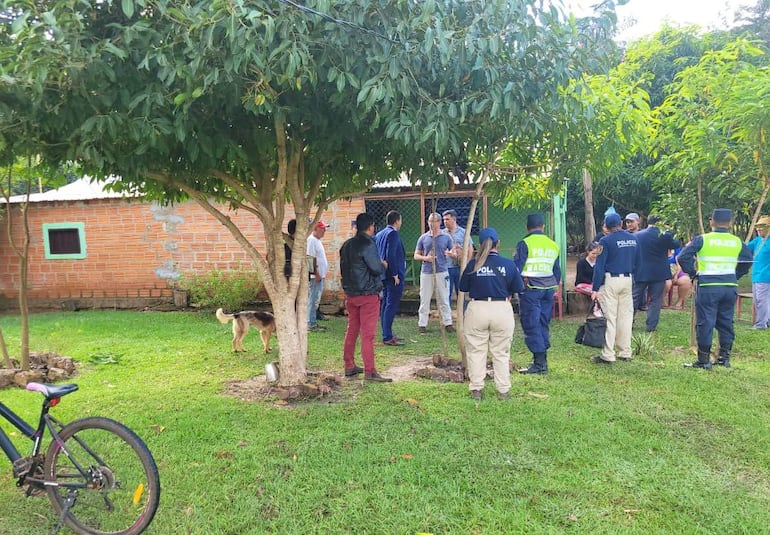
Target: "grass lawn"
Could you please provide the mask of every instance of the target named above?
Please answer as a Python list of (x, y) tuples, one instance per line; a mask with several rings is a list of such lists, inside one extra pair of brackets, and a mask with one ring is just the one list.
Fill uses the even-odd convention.
[[(770, 525), (770, 373), (770, 333), (750, 330), (750, 322), (739, 321), (732, 368), (705, 372), (681, 367), (695, 357), (688, 349), (690, 314), (664, 310), (653, 354), (600, 368), (589, 361), (596, 352), (572, 342), (579, 319), (553, 322), (548, 376), (514, 376), (511, 401), (497, 401), (491, 382), (481, 403), (470, 400), (467, 386), (416, 380), (381, 385), (346, 380), (344, 401), (321, 400), (289, 407), (267, 402), (247, 402), (223, 395), (226, 383), (263, 374), (266, 358), (255, 332), (246, 337), (247, 354), (234, 355), (230, 350), (230, 326), (218, 324), (212, 313), (86, 312), (35, 314), (31, 319), (31, 349), (70, 355), (80, 362), (79, 391), (68, 396), (53, 412), (66, 420), (85, 415), (106, 415), (126, 423), (145, 439), (159, 465), (163, 490), (160, 509), (148, 532), (157, 534), (366, 533), (410, 534), (563, 533), (767, 533)], [(47, 498), (24, 498), (11, 476), (10, 462), (0, 472), (0, 533), (9, 534), (50, 533), (54, 522)], [(394, 332), (411, 342), (403, 347), (376, 346), (379, 371), (441, 350), (441, 340), (434, 322), (432, 334), (418, 335), (416, 318), (397, 318)], [(331, 318), (326, 333), (310, 333), (309, 368), (340, 371), (345, 318)], [(26, 418), (34, 418), (40, 396), (15, 389), (0, 392), (0, 399)], [(1, 316), (0, 320), (11, 352), (18, 352), (18, 316)], [(512, 356), (519, 365), (530, 361), (517, 320)], [(449, 356), (458, 358), (456, 339), (449, 337)], [(29, 448), (14, 435), (21, 452)]]

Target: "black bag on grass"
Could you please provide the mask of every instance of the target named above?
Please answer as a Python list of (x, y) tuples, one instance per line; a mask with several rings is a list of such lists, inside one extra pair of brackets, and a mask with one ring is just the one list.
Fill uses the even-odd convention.
[(575, 341), (576, 343), (596, 348), (602, 348), (604, 344), (606, 328), (606, 319), (603, 317), (588, 316), (584, 324), (579, 327), (575, 337)]

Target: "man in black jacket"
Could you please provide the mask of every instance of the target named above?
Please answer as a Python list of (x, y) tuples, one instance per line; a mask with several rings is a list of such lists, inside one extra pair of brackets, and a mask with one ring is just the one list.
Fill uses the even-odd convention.
[[(387, 266), (387, 262), (379, 258), (376, 244), (373, 238), (375, 228), (373, 217), (362, 212), (356, 219), (357, 234), (345, 242), (340, 250), (340, 264), (343, 289), (346, 295), (346, 310), (348, 314), (348, 321), (343, 350), (343, 357), (346, 377), (352, 377), (364, 371), (366, 381), (391, 382), (392, 379), (381, 376), (375, 368), (374, 355), (374, 340), (379, 316), (380, 304), (379, 295), (383, 288), (381, 277)], [(363, 369), (355, 365), (355, 348), (359, 332), (361, 337), (361, 354), (364, 365)]]

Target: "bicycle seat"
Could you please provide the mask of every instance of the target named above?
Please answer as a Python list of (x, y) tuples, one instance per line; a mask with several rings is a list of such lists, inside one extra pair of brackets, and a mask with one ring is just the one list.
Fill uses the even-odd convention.
[(40, 383), (31, 382), (27, 384), (26, 389), (30, 391), (36, 391), (42, 393), (47, 399), (58, 398), (75, 391), (79, 389), (77, 384), (67, 384), (59, 385)]

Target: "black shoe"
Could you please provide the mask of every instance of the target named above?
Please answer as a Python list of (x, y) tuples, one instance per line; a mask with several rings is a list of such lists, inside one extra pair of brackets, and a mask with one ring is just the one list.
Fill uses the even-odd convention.
[(705, 362), (695, 361), (696, 362), (689, 363), (685, 363), (684, 365), (685, 367), (703, 369), (707, 370), (711, 370), (713, 365), (709, 362)]
[(497, 396), (499, 400), (503, 401), (510, 400), (511, 397), (509, 392), (502, 393), (498, 392)]
[(356, 366), (353, 366), (355, 367), (349, 370), (345, 369), (345, 376), (347, 377), (351, 377), (355, 376), (364, 372), (364, 369), (360, 367)]
[(730, 368), (731, 367), (730, 358), (728, 357), (719, 357), (716, 362), (716, 365), (723, 366), (726, 368)]
[(403, 341), (394, 337), (388, 340), (384, 340), (383, 343), (384, 345), (393, 346), (401, 346), (405, 345)]
[(616, 358), (620, 359), (619, 360), (628, 362), (632, 360), (632, 357), (624, 357), (620, 356)]
[(391, 382), (394, 380), (391, 378), (387, 378), (382, 376), (377, 372), (375, 372), (370, 374), (366, 374), (365, 377), (366, 381), (379, 382)]
[(471, 390), (470, 393), (471, 398), (477, 401), (483, 400), (482, 399), (483, 395), (482, 390)]
[(444, 327), (446, 333), (455, 333), (456, 331), (453, 325), (448, 325)]
[(324, 332), (328, 329), (325, 327), (318, 325), (314, 325), (312, 326), (308, 326), (308, 331), (311, 332)]
[(522, 374), (547, 374), (548, 372), (547, 368), (533, 364), (527, 368), (521, 368), (517, 371)]
[(592, 361), (595, 364), (610, 365), (614, 364), (612, 363), (614, 362), (605, 360), (600, 356), (594, 356), (592, 360)]
[(420, 326), (419, 329), (418, 328), (420, 334), (426, 334), (428, 331), (427, 327)]

